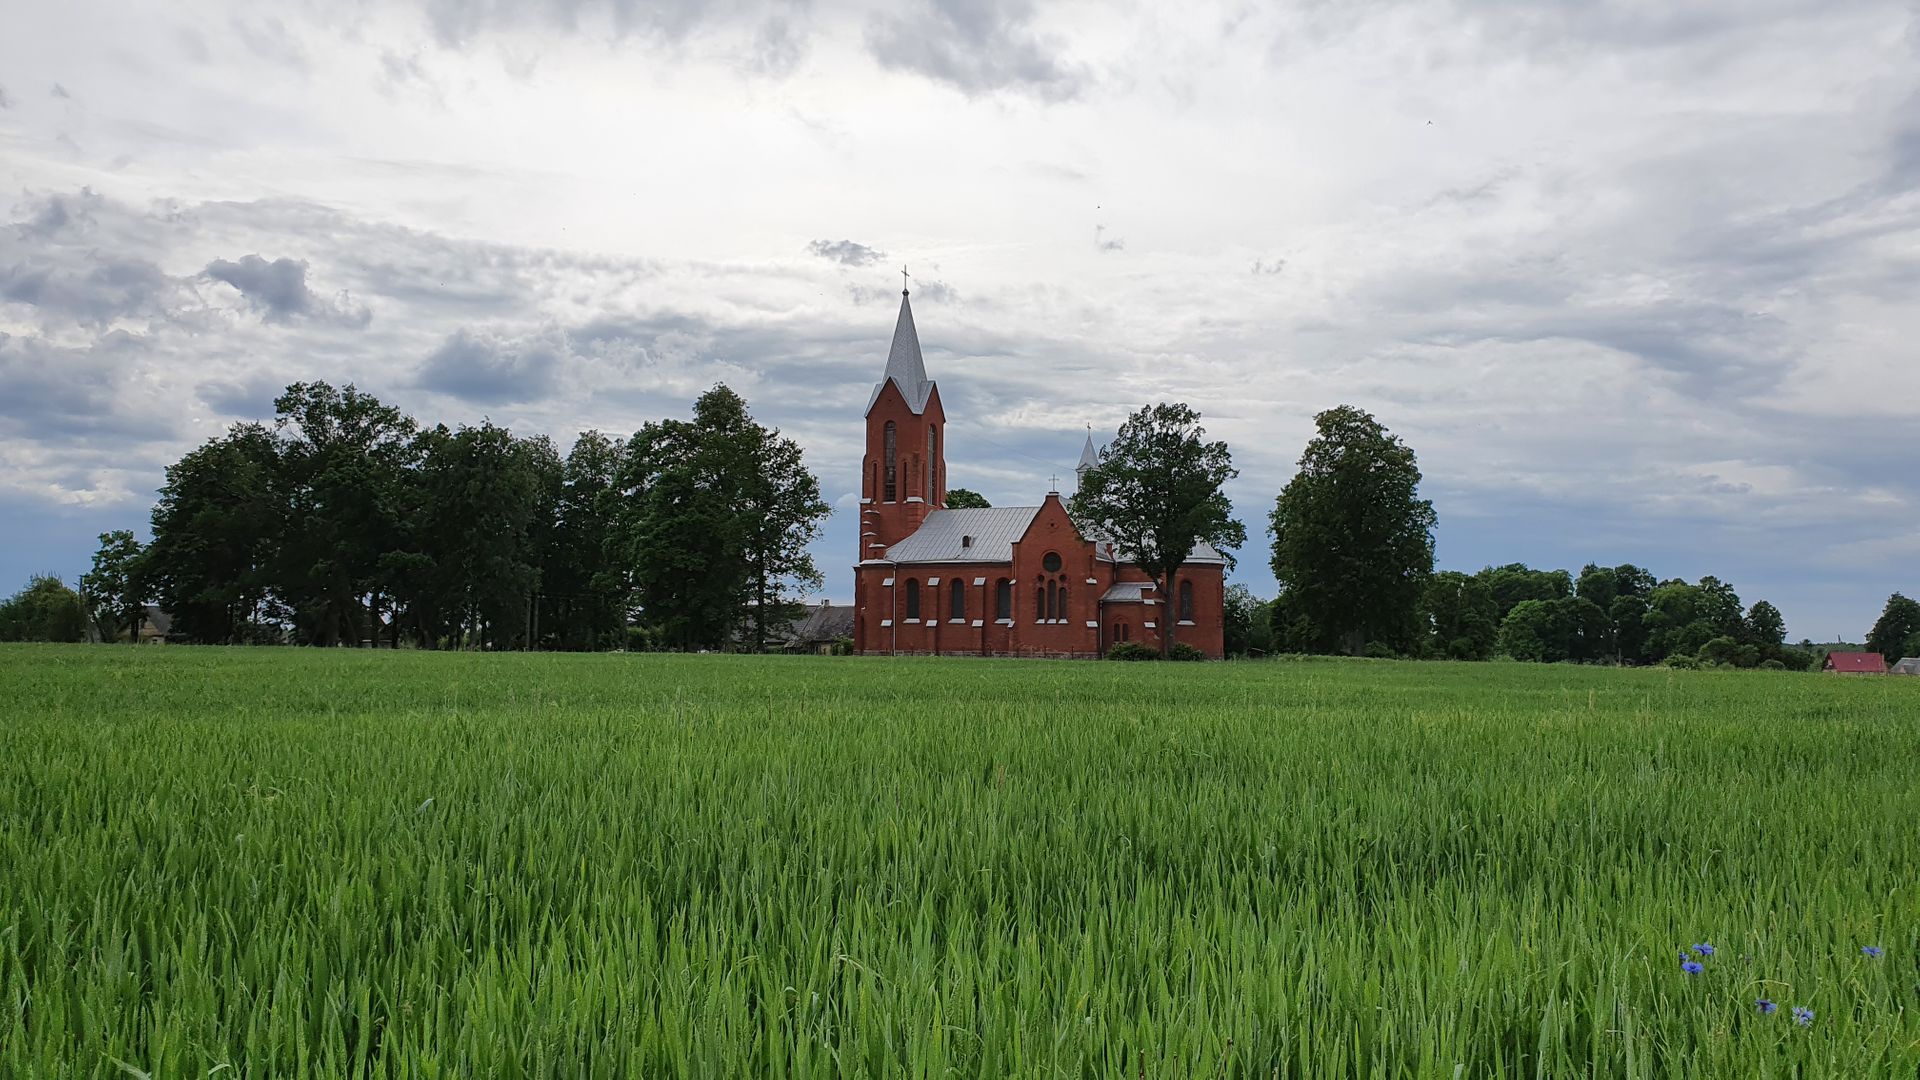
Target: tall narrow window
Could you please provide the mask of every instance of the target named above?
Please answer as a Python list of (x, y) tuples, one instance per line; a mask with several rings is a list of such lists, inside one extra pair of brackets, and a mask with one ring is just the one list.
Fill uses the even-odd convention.
[(996, 619), (1011, 620), (1012, 616), (1013, 596), (1012, 582), (1007, 579), (1000, 579), (997, 584), (996, 591)]
[(1194, 607), (1193, 588), (1190, 580), (1182, 580), (1179, 585), (1178, 597), (1179, 603), (1179, 617), (1181, 621), (1190, 622), (1194, 621)]
[(937, 432), (934, 426), (929, 425), (927, 436), (927, 454), (926, 458), (925, 493), (926, 500), (930, 504), (936, 503), (937, 487)]
[(1047, 612), (1046, 616), (1048, 620), (1058, 619), (1058, 584), (1050, 582), (1047, 586)]
[(1068, 586), (1063, 582), (1059, 588), (1057, 604), (1057, 618), (1063, 620), (1068, 619)]
[(905, 585), (906, 620), (916, 620), (920, 618), (920, 591), (918, 579), (908, 578)]
[(956, 576), (951, 580), (950, 595), (950, 619), (961, 620), (965, 618), (965, 590), (964, 579)]
[(887, 421), (884, 430), (884, 502), (897, 502), (897, 464), (896, 427), (894, 421)]
[(874, 497), (878, 494), (878, 465), (869, 461), (869, 475), (866, 495), (870, 499)]
[(1047, 618), (1046, 609), (1046, 588), (1044, 584), (1037, 584), (1035, 590), (1035, 621), (1043, 621)]

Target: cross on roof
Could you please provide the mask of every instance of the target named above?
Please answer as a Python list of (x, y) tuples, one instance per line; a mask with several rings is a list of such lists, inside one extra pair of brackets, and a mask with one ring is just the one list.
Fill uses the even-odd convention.
[(1058, 477), (1056, 475), (1050, 477), (1051, 490), (1056, 494), (1058, 491)]
[(908, 290), (908, 281), (909, 275), (904, 263), (901, 271), (903, 278), (903, 295), (907, 294)]

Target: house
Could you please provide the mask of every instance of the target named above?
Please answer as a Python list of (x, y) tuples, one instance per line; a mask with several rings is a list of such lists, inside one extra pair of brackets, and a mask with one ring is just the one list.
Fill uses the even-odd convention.
[(1887, 674), (1887, 668), (1883, 657), (1879, 653), (1865, 652), (1829, 652), (1821, 670), (1841, 674)]
[(1920, 676), (1920, 657), (1909, 657), (1898, 660), (1889, 670), (1889, 674)]
[[(1086, 533), (1073, 521), (1056, 486), (1035, 506), (948, 509), (944, 410), (937, 385), (928, 377), (905, 289), (883, 377), (873, 390), (866, 413), (866, 449), (862, 470), (853, 639), (858, 653), (1099, 657), (1117, 642), (1135, 641), (1159, 649), (1164, 633), (1217, 659), (1223, 654), (1224, 558), (1205, 543), (1196, 546), (1164, 597), (1157, 583), (1109, 542)], [(1076, 472), (1081, 476), (1098, 461), (1089, 435)]]
[(769, 646), (784, 652), (828, 654), (838, 641), (849, 640), (853, 637), (856, 611), (851, 605), (835, 605), (828, 601), (822, 601), (787, 624), (769, 634)]

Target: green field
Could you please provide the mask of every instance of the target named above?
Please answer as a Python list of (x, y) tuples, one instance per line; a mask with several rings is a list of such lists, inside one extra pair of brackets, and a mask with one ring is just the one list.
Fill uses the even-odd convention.
[[(108, 647), (0, 648), (0, 1077), (408, 1076), (1909, 1077), (1920, 1070), (1920, 679), (1337, 661), (1194, 665), (689, 656), (453, 654)], [(1718, 949), (1696, 976), (1682, 972), (1677, 952), (1704, 941)]]

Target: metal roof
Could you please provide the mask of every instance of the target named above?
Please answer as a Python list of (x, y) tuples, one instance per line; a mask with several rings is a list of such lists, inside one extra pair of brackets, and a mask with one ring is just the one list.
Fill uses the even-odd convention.
[(897, 384), (911, 412), (917, 415), (923, 413), (934, 385), (927, 376), (907, 293), (903, 290), (902, 301), (883, 379), (875, 386), (867, 408), (869, 413), (889, 380)]
[[(1011, 563), (1012, 545), (1025, 534), (1041, 506), (970, 509), (939, 509), (931, 512), (915, 532), (887, 549), (884, 560), (899, 563)], [(1221, 564), (1225, 562), (1214, 548), (1204, 542), (1197, 543), (1186, 561), (1190, 564)], [(1104, 561), (1126, 561), (1108, 558), (1101, 545), (1096, 546), (1096, 556)]]
[(1041, 507), (973, 508), (933, 510), (914, 533), (887, 549), (886, 559), (896, 562), (988, 562), (1011, 563), (1011, 547), (1026, 531)]
[(1145, 592), (1154, 588), (1153, 584), (1141, 582), (1116, 582), (1101, 598), (1101, 602), (1141, 602), (1146, 599)]
[(1886, 673), (1887, 668), (1883, 657), (1879, 653), (1867, 652), (1836, 652), (1828, 653), (1826, 667), (1833, 671), (1847, 673)]
[(1890, 669), (1890, 673), (1905, 675), (1920, 675), (1920, 657), (1909, 657), (1897, 661)]

